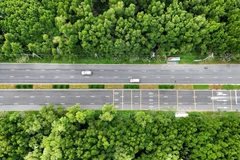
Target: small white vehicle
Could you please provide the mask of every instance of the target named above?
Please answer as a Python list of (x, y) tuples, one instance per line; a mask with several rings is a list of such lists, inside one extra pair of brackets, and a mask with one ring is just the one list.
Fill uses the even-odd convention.
[(130, 82), (133, 83), (140, 83), (140, 79), (130, 79)]
[(91, 76), (92, 75), (92, 71), (86, 70), (84, 71), (83, 71), (80, 73), (84, 76)]

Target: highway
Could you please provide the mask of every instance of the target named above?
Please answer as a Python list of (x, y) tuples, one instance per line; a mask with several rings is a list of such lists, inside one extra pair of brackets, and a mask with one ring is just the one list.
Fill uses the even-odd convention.
[[(130, 78), (137, 78), (141, 80), (141, 83), (162, 83), (195, 84), (239, 84), (240, 80), (240, 65), (233, 65), (235, 64), (227, 65), (224, 64), (220, 65), (189, 65), (183, 64), (169, 65), (168, 64), (158, 65), (102, 65), (62, 64), (6, 64), (2, 63), (0, 66), (0, 83), (129, 83)], [(80, 72), (84, 70), (91, 70), (94, 74), (91, 76), (82, 76)]]
[(113, 90), (92, 89), (88, 90), (0, 90), (0, 111), (23, 110), (39, 110), (42, 106), (52, 104), (57, 105), (61, 105), (67, 107), (75, 105), (80, 105), (84, 109), (101, 109), (104, 104), (114, 104), (118, 110), (159, 110), (190, 111), (217, 111), (218, 109), (226, 111), (235, 111), (240, 109), (240, 97), (239, 99), (240, 91), (233, 90), (231, 91), (223, 90), (179, 90), (124, 90), (120, 89)]

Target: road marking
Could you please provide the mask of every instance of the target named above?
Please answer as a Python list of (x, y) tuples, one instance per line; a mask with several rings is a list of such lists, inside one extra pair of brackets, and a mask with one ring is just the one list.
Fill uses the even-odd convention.
[(76, 103), (76, 105), (80, 105), (80, 103)]
[(158, 110), (160, 110), (160, 90), (158, 90)]
[(59, 71), (61, 70), (57, 70), (55, 71)]
[(105, 70), (101, 70), (99, 71), (103, 71)]
[(138, 97), (140, 96), (133, 96), (137, 98)]
[(134, 104), (140, 104), (136, 102), (135, 102)]
[(157, 72), (160, 72), (160, 70), (157, 70)]
[(185, 70), (185, 72), (189, 72), (189, 70)]
[(172, 77), (170, 78), (174, 78), (176, 77)]
[(96, 103), (91, 103), (91, 105), (92, 105)]
[(131, 111), (132, 109), (132, 89), (131, 91)]
[(150, 102), (154, 101), (152, 100), (154, 99), (149, 99)]
[(181, 105), (183, 104), (181, 103), (177, 103)]
[(169, 103), (163, 103), (167, 105)]
[(153, 98), (153, 96), (149, 96), (149, 98)]
[(29, 105), (34, 105), (34, 103), (29, 103)]
[(194, 101), (194, 108), (196, 112), (196, 97), (195, 90), (193, 90), (194, 92), (194, 97), (193, 95)]
[(187, 79), (190, 77), (185, 77)]
[(212, 108), (214, 112), (214, 100), (213, 89), (212, 91)]
[(64, 105), (66, 103), (61, 103), (59, 104)]
[(128, 78), (132, 78), (132, 76), (128, 76)]
[(61, 98), (65, 98), (65, 96), (61, 96)]
[(228, 77), (229, 79), (233, 77)]
[(198, 77), (201, 78), (205, 78), (203, 77)]
[(118, 76), (114, 76), (114, 78), (118, 78)]
[(229, 100), (218, 100), (216, 101), (220, 101), (225, 102)]
[(91, 96), (92, 98), (96, 96)]
[(59, 78), (59, 76), (55, 76), (55, 78)]
[(30, 69), (26, 69), (26, 71), (30, 71)]
[(30, 96), (30, 98), (35, 98), (35, 96)]
[(14, 105), (18, 105), (18, 103), (14, 103)]
[(107, 97), (111, 97), (109, 96), (104, 96)]
[(1, 103), (0, 103), (1, 106), (3, 104)]
[(84, 76), (85, 78), (89, 78), (89, 76)]
[(231, 72), (231, 70), (227, 70), (227, 72)]
[(158, 76), (157, 78), (162, 78)]
[(171, 70), (171, 72), (175, 72), (175, 70)]
[(40, 78), (44, 78), (44, 76), (40, 76)]
[(45, 96), (45, 98), (50, 98), (50, 96)]
[(217, 70), (213, 70), (213, 72), (217, 72)]
[(8, 77), (13, 78), (15, 76), (10, 76)]
[(76, 98), (80, 98), (80, 96), (76, 96)]
[(72, 70), (70, 71), (74, 71), (76, 70)]
[(147, 78), (147, 76), (142, 76), (142, 78)]
[(25, 78), (29, 78), (29, 76), (25, 76)]
[(207, 104), (211, 104), (213, 103), (209, 103)]
[(236, 106), (238, 104), (237, 101), (237, 91), (235, 89), (235, 100)]
[(3, 98), (3, 96), (0, 96), (0, 98)]
[(114, 70), (114, 72), (118, 72), (118, 70)]
[(114, 99), (114, 101), (119, 101), (119, 99)]
[(164, 98), (168, 98), (168, 96), (164, 96)]
[(122, 90), (122, 111), (123, 109), (124, 97), (124, 90)]
[(144, 72), (146, 72), (146, 70), (141, 70)]
[(116, 92), (114, 94), (118, 95), (120, 93)]
[(103, 76), (99, 76), (99, 78), (103, 78)]
[(203, 70), (198, 70), (201, 72), (203, 72)]
[(153, 93), (151, 92), (147, 93), (150, 95), (153, 95)]
[(15, 69), (11, 69), (11, 71), (15, 71)]
[(41, 69), (41, 71), (45, 71), (45, 69)]
[(74, 78), (74, 76), (70, 76), (70, 78)]
[(182, 96), (178, 96), (178, 98), (182, 98)]
[(150, 106), (151, 105), (155, 103), (149, 102)]
[(19, 98), (19, 96), (14, 96), (15, 98)]
[(215, 77), (213, 78), (217, 78), (219, 77)]
[(49, 105), (49, 103), (45, 103), (45, 105)]

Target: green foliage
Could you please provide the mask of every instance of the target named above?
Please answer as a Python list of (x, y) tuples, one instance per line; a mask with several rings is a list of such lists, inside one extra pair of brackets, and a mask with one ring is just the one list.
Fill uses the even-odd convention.
[[(189, 62), (190, 59), (198, 58), (202, 58), (213, 52), (223, 61), (239, 61), (240, 57), (239, 49), (240, 45), (239, 27), (240, 17), (239, 2), (227, 0), (192, 1), (184, 0), (164, 0), (160, 1), (142, 0), (135, 1), (133, 0), (93, 0), (89, 1), (77, 0), (38, 1), (30, 0), (21, 1), (11, 0), (5, 0), (0, 5), (1, 10), (0, 13), (0, 61), (18, 61), (27, 56), (30, 57), (24, 61), (35, 61), (66, 62), (71, 63), (85, 60), (97, 63), (122, 63), (126, 62), (135, 63), (164, 62), (166, 57), (170, 55), (183, 56), (183, 61)], [(156, 53), (156, 57), (151, 57), (153, 51)], [(36, 58), (35, 53), (43, 59)]]
[(15, 87), (17, 89), (33, 89), (33, 85), (31, 84), (16, 84)]
[(159, 87), (158, 85), (159, 89), (174, 89), (174, 85), (159, 85)]
[(209, 85), (193, 85), (193, 88), (196, 89), (209, 89)]
[(229, 84), (225, 85), (222, 85), (222, 89), (231, 90), (236, 90), (234, 89), (239, 90), (240, 89), (240, 85), (234, 85)]
[(124, 84), (124, 89), (139, 89), (139, 85), (135, 84)]
[(89, 89), (104, 89), (104, 85), (100, 84), (90, 84), (89, 87)]
[(55, 89), (69, 89), (69, 84), (53, 84), (52, 88)]

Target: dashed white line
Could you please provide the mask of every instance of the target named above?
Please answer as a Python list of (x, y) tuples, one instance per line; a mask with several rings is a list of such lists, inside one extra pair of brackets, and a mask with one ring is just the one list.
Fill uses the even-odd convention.
[(55, 78), (59, 78), (59, 76), (55, 76)]
[(59, 104), (64, 105), (66, 103), (61, 103)]
[(168, 98), (168, 96), (164, 96), (164, 98)]
[(25, 78), (29, 78), (29, 76), (25, 76)]
[(45, 105), (49, 105), (49, 103), (45, 103)]
[(101, 70), (99, 71), (103, 71), (105, 70)]
[(119, 99), (114, 99), (114, 101), (119, 101)]
[(114, 70), (114, 72), (118, 72), (118, 70)]
[(167, 105), (169, 103), (163, 103)]
[(29, 105), (34, 105), (34, 103), (29, 103)]
[(190, 77), (185, 77), (187, 79)]
[(74, 76), (70, 76), (70, 78), (74, 78)]
[(80, 105), (80, 103), (76, 103), (76, 105)]
[(103, 76), (98, 77), (101, 78), (103, 78)]
[(15, 76), (10, 76), (8, 77), (13, 78)]
[(178, 96), (178, 98), (182, 98), (182, 96)]
[(140, 104), (138, 103), (133, 103), (136, 104)]
[(142, 78), (148, 78), (146, 76), (142, 76)]
[(11, 69), (11, 71), (15, 71), (15, 69)]
[(76, 70), (72, 70), (70, 71), (74, 71)]
[(207, 104), (211, 104), (213, 103), (209, 103)]
[(171, 70), (171, 72), (175, 72), (175, 70)]
[(128, 76), (128, 78), (132, 78), (132, 76)]
[(26, 71), (30, 71), (30, 69), (26, 69)]
[(133, 96), (137, 98), (138, 97), (140, 96)]
[(219, 77), (214, 77), (215, 79)]
[(96, 96), (91, 96), (92, 98)]
[(146, 70), (141, 70), (144, 72), (146, 72)]
[(154, 101), (152, 100), (154, 99), (149, 99), (150, 102)]
[(30, 98), (35, 98), (35, 96), (30, 96)]
[(19, 96), (14, 96), (14, 98), (19, 98)]
[(41, 71), (45, 71), (45, 69), (41, 69)]
[(107, 97), (111, 97), (109, 96), (104, 96)]
[(185, 72), (189, 72), (189, 70), (185, 70)]
[(96, 103), (91, 103), (91, 105), (92, 105)]
[(227, 72), (231, 72), (231, 70), (227, 70)]
[(59, 71), (61, 70), (57, 70), (55, 71)]
[(201, 78), (205, 78), (203, 77), (198, 77)]
[(174, 78), (176, 77), (172, 77), (170, 78)]
[(228, 77), (229, 79), (233, 77)]
[(177, 103), (181, 105), (183, 104), (181, 103)]
[(14, 105), (18, 105), (18, 103), (14, 103)]
[(133, 70), (128, 70), (130, 72)]
[(76, 98), (80, 98), (80, 96), (76, 96)]
[(158, 76), (157, 78), (162, 78)]
[(40, 76), (40, 78), (44, 78), (44, 76)]
[(45, 96), (45, 98), (50, 98), (50, 96)]
[(65, 96), (61, 96), (61, 98), (65, 98)]
[(118, 76), (114, 76), (114, 78), (118, 78)]
[(0, 98), (3, 98), (3, 96), (0, 96)]

